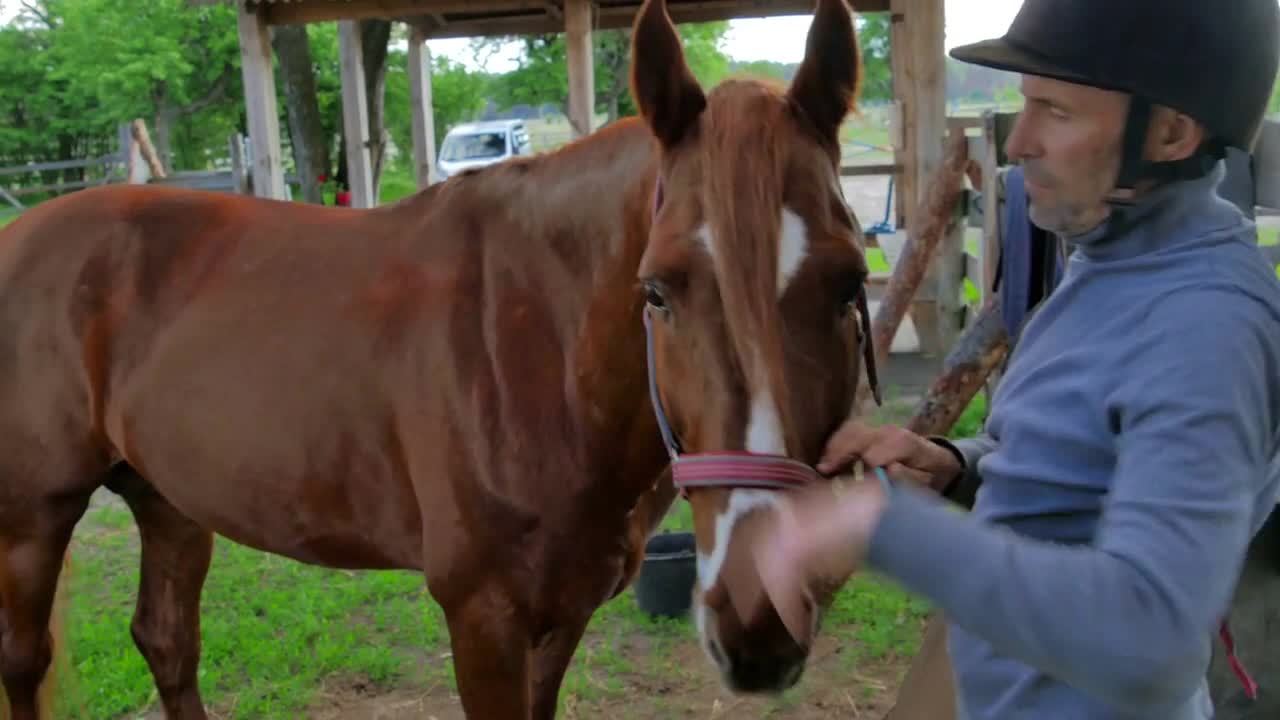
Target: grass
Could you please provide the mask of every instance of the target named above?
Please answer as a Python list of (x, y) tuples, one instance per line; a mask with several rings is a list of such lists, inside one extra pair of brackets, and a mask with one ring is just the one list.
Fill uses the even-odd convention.
[[(449, 655), (449, 637), (441, 609), (428, 597), (418, 574), (406, 572), (353, 572), (318, 568), (262, 553), (217, 537), (213, 562), (204, 590), (202, 610), (203, 650), (199, 680), (204, 700), (227, 718), (268, 720), (299, 717), (335, 687), (361, 687), (371, 694), (399, 689), (456, 688)], [(131, 516), (114, 498), (91, 509), (75, 534), (70, 570), (67, 637), (74, 671), (60, 690), (58, 718), (133, 718), (158, 702), (149, 672), (128, 633), (138, 584), (138, 535)], [(596, 612), (563, 686), (562, 703), (591, 708), (635, 697), (636, 676), (658, 684), (703, 671), (683, 661), (680, 651), (694, 647), (696, 632), (689, 620), (652, 619), (638, 609), (631, 589)], [(840, 591), (824, 624), (824, 632), (850, 650), (839, 655), (842, 669), (913, 656), (918, 646), (920, 624), (929, 606), (876, 576), (858, 575)], [(688, 504), (678, 500), (662, 526), (673, 531), (692, 529)], [(969, 432), (979, 426), (985, 407), (979, 397), (957, 425), (957, 432)], [(900, 420), (907, 407), (890, 403), (879, 420)], [(803, 685), (775, 702), (782, 708), (805, 692)]]
[[(199, 680), (204, 699), (226, 717), (267, 719), (299, 717), (333, 685), (360, 685), (373, 694), (403, 688), (456, 687), (449, 658), (448, 633), (441, 610), (426, 594), (417, 574), (401, 572), (347, 572), (314, 567), (262, 553), (217, 538), (214, 562), (203, 594), (202, 621), (203, 652)], [(136, 530), (127, 511), (109, 505), (92, 510), (78, 531), (71, 568), (68, 637), (74, 673), (61, 690), (58, 718), (119, 718), (135, 716), (158, 702), (147, 666), (131, 642), (129, 630), (138, 579)], [(587, 636), (596, 640), (580, 648), (562, 690), (562, 701), (589, 704), (619, 699), (631, 690), (624, 678), (642, 670), (658, 680), (668, 671), (689, 671), (661, 661), (674, 659), (676, 645), (695, 643), (695, 631), (689, 621), (652, 619), (640, 611), (630, 590), (601, 609), (593, 619)], [(918, 643), (917, 620), (925, 615), (924, 605), (876, 579), (858, 577), (841, 592), (825, 627), (842, 640), (857, 640), (848, 662), (874, 661), (887, 656), (910, 657)], [(643, 664), (630, 657), (638, 637), (648, 646)], [(666, 526), (679, 529), (688, 521), (679, 505)]]

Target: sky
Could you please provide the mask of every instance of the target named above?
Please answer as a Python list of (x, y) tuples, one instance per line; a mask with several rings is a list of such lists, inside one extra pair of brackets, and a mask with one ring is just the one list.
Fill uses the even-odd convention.
[[(731, 58), (739, 60), (773, 60), (781, 62), (799, 62), (802, 57), (811, 15), (733, 20), (723, 49)], [(945, 0), (946, 19), (945, 30), (945, 46), (948, 50), (955, 45), (1001, 35), (1008, 27), (1022, 0)], [(433, 54), (445, 55), (474, 68), (476, 64), (467, 38), (428, 41)], [(484, 63), (488, 70), (498, 72), (512, 69), (516, 50), (513, 46)], [(6, 23), (19, 9), (18, 0), (0, 0), (0, 24)], [(858, 3), (853, 0), (855, 9)]]

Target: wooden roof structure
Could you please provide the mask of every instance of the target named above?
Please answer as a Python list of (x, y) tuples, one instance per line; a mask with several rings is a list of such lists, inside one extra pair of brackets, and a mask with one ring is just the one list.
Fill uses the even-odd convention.
[[(260, 13), (268, 24), (289, 24), (372, 18), (386, 18), (405, 23), (432, 38), (546, 34), (565, 31), (565, 0), (188, 0), (191, 5), (237, 4)], [(812, 0), (668, 0), (669, 11), (674, 21), (680, 23), (810, 14), (814, 4)], [(592, 29), (601, 30), (629, 27), (644, 0), (597, 0), (593, 4)], [(852, 3), (857, 12), (880, 12), (890, 10), (890, 0), (859, 0)]]

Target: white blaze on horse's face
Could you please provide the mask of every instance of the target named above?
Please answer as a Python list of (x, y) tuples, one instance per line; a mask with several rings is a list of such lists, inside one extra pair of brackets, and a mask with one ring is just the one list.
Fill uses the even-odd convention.
[[(779, 253), (777, 264), (777, 292), (779, 298), (783, 296), (796, 272), (808, 254), (808, 237), (806, 224), (802, 217), (788, 208), (783, 208), (781, 219), (781, 231), (778, 245)], [(715, 260), (714, 246), (709, 226), (702, 224), (695, 235), (703, 249)]]
[(778, 296), (783, 297), (790, 282), (808, 254), (808, 236), (806, 224), (803, 218), (788, 208), (783, 208), (779, 246), (777, 289)]
[[(727, 671), (729, 660), (718, 637), (717, 614), (702, 601), (703, 595), (716, 585), (733, 539), (733, 534), (742, 519), (754, 512), (769, 512), (778, 505), (777, 491), (749, 489), (730, 489), (726, 507), (715, 519), (713, 547), (709, 553), (699, 552), (697, 562), (698, 578), (701, 591), (695, 613), (696, 624), (708, 655), (723, 671)], [(757, 454), (786, 456), (787, 450), (780, 412), (767, 381), (767, 373), (761, 371), (764, 360), (757, 352), (751, 367), (757, 368), (757, 378), (751, 390), (750, 412), (745, 433), (745, 451)], [(782, 298), (790, 281), (808, 254), (807, 228), (803, 219), (793, 211), (784, 207), (781, 218), (777, 265), (777, 295)], [(695, 234), (715, 260), (714, 246), (709, 229), (705, 225)], [(785, 678), (789, 681), (795, 676), (789, 673)], [(800, 672), (798, 664), (793, 673)]]

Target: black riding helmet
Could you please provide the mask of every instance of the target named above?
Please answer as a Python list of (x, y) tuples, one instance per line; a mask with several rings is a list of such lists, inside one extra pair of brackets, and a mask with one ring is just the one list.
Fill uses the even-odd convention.
[[(1204, 174), (1223, 156), (1228, 145), (1251, 153), (1267, 110), (1280, 59), (1280, 4), (1277, 0), (1026, 0), (1004, 37), (953, 48), (951, 56), (961, 61), (1014, 72), (1042, 76), (1131, 94), (1132, 100), (1124, 139), (1123, 158), (1117, 189), (1130, 190), (1140, 178), (1190, 178)], [(1177, 163), (1145, 163), (1141, 154), (1152, 104), (1164, 105), (1198, 120), (1206, 127), (1209, 139), (1196, 156)]]

